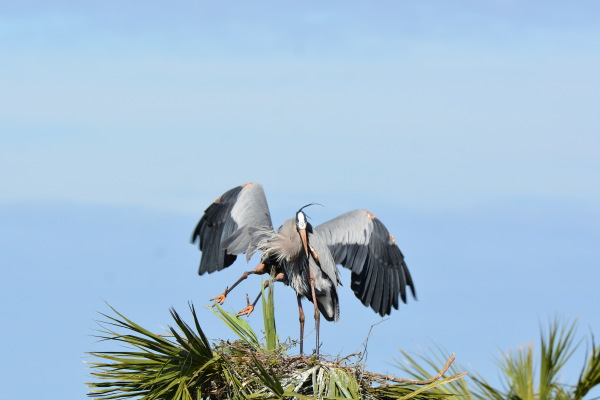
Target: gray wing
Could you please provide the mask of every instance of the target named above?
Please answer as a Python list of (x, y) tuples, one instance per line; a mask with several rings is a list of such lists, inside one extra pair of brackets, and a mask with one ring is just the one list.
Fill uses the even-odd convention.
[[(322, 236), (318, 234), (309, 234), (309, 244), (318, 257), (318, 262), (311, 256), (309, 260), (311, 270), (317, 272), (314, 273), (315, 279), (315, 287), (319, 309), (327, 321), (338, 321), (339, 317), (339, 301), (337, 291), (337, 286), (341, 283), (338, 269), (330, 251)], [(306, 297), (312, 301), (311, 295)]]
[(354, 210), (322, 224), (314, 228), (326, 243), (330, 250), (336, 263), (344, 266), (352, 271), (352, 278), (351, 287), (355, 294), (365, 306), (369, 306), (376, 312), (383, 316), (390, 314), (392, 306), (398, 308), (398, 294), (406, 304), (406, 286), (410, 287), (413, 297), (416, 295), (413, 282), (403, 256), (393, 237), (381, 222), (372, 214), (365, 210)]
[(233, 264), (237, 255), (251, 250), (254, 244), (252, 230), (258, 228), (272, 228), (272, 223), (264, 191), (262, 185), (257, 183), (250, 183), (233, 188), (226, 192), (208, 207), (194, 230), (192, 237), (192, 243), (199, 241), (198, 245), (202, 253), (199, 269), (199, 274), (210, 273), (221, 270)]

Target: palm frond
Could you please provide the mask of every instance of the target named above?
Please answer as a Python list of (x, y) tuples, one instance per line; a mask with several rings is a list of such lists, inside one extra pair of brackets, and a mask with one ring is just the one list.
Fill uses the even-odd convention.
[(503, 358), (497, 363), (500, 369), (504, 378), (504, 383), (507, 389), (506, 397), (517, 400), (535, 400), (536, 389), (534, 382), (533, 357), (533, 342), (525, 346), (520, 346), (517, 351), (510, 351), (503, 354)]
[(596, 346), (593, 334), (591, 340), (591, 350), (587, 350), (589, 355), (582, 370), (577, 383), (573, 398), (575, 400), (581, 400), (591, 389), (600, 384), (600, 345)]
[(279, 344), (279, 339), (277, 334), (274, 311), (275, 310), (274, 295), (274, 275), (275, 271), (273, 270), (271, 274), (269, 284), (268, 299), (265, 301), (264, 285), (262, 289), (262, 303), (264, 327), (265, 335), (266, 347), (268, 351), (275, 351)]
[(556, 380), (559, 372), (572, 355), (575, 350), (576, 346), (573, 345), (576, 323), (574, 322), (570, 324), (562, 322), (557, 318), (549, 324), (547, 333), (542, 332), (541, 337), (541, 353), (539, 383), (539, 399), (547, 399), (552, 397), (552, 392), (561, 386)]
[[(99, 399), (121, 399), (137, 397), (148, 400), (172, 397), (185, 398), (191, 396), (190, 388), (200, 387), (213, 379), (217, 370), (213, 367), (215, 356), (201, 328), (195, 332), (183, 322), (173, 308), (170, 312), (181, 330), (178, 332), (171, 328), (175, 340), (171, 340), (147, 330), (127, 318), (111, 307), (117, 318), (101, 314), (109, 320), (102, 325), (100, 339), (125, 344), (130, 350), (88, 353), (101, 361), (91, 362), (92, 375), (101, 381), (87, 384), (94, 389), (89, 394)], [(121, 334), (107, 326), (112, 326), (132, 331), (134, 334)], [(199, 327), (194, 308), (190, 305), (196, 326)], [(197, 371), (204, 371), (199, 375)]]
[(251, 327), (244, 319), (240, 318), (235, 314), (226, 311), (218, 304), (216, 304), (212, 307), (207, 307), (226, 325), (245, 343), (250, 346), (255, 350), (260, 350), (262, 346), (255, 332)]
[(349, 369), (334, 365), (329, 365), (322, 363), (318, 363), (305, 369), (299, 370), (288, 378), (285, 382), (290, 385), (284, 394), (288, 397), (328, 399), (359, 399), (360, 386), (355, 374)]

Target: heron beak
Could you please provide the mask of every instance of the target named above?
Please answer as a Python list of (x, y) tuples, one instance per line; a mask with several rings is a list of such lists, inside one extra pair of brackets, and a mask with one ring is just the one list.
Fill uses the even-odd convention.
[(307, 258), (309, 257), (308, 241), (307, 236), (306, 229), (300, 229), (299, 231), (303, 245)]

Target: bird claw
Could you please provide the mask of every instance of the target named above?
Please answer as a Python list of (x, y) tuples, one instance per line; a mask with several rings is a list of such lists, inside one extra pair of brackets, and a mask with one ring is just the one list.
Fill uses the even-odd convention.
[(210, 299), (210, 301), (215, 301), (215, 304), (223, 305), (226, 299), (226, 292), (215, 297)]
[(242, 310), (236, 315), (241, 316), (245, 315), (248, 316), (252, 313), (254, 309), (254, 305), (251, 304), (247, 293), (246, 295), (247, 307)]
[(254, 308), (254, 306), (250, 304), (249, 305), (238, 313), (237, 316), (241, 316), (245, 315), (248, 316), (253, 312)]

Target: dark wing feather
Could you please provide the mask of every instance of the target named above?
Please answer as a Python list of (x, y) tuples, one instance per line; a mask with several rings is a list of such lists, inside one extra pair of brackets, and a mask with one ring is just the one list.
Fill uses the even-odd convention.
[(199, 241), (198, 245), (202, 253), (199, 269), (199, 274), (210, 273), (221, 270), (233, 264), (237, 255), (246, 252), (253, 245), (251, 229), (259, 227), (272, 227), (271, 219), (262, 184), (254, 183), (236, 187), (226, 192), (208, 207), (194, 230), (192, 237), (192, 243)]
[(392, 307), (398, 309), (398, 295), (406, 304), (406, 286), (410, 288), (412, 295), (416, 298), (414, 285), (403, 255), (393, 237), (379, 220), (366, 210), (354, 210), (320, 225), (314, 228), (327, 244), (337, 264), (341, 264), (352, 271), (351, 287), (355, 294), (365, 306), (369, 306), (376, 312), (383, 316), (391, 313)]

